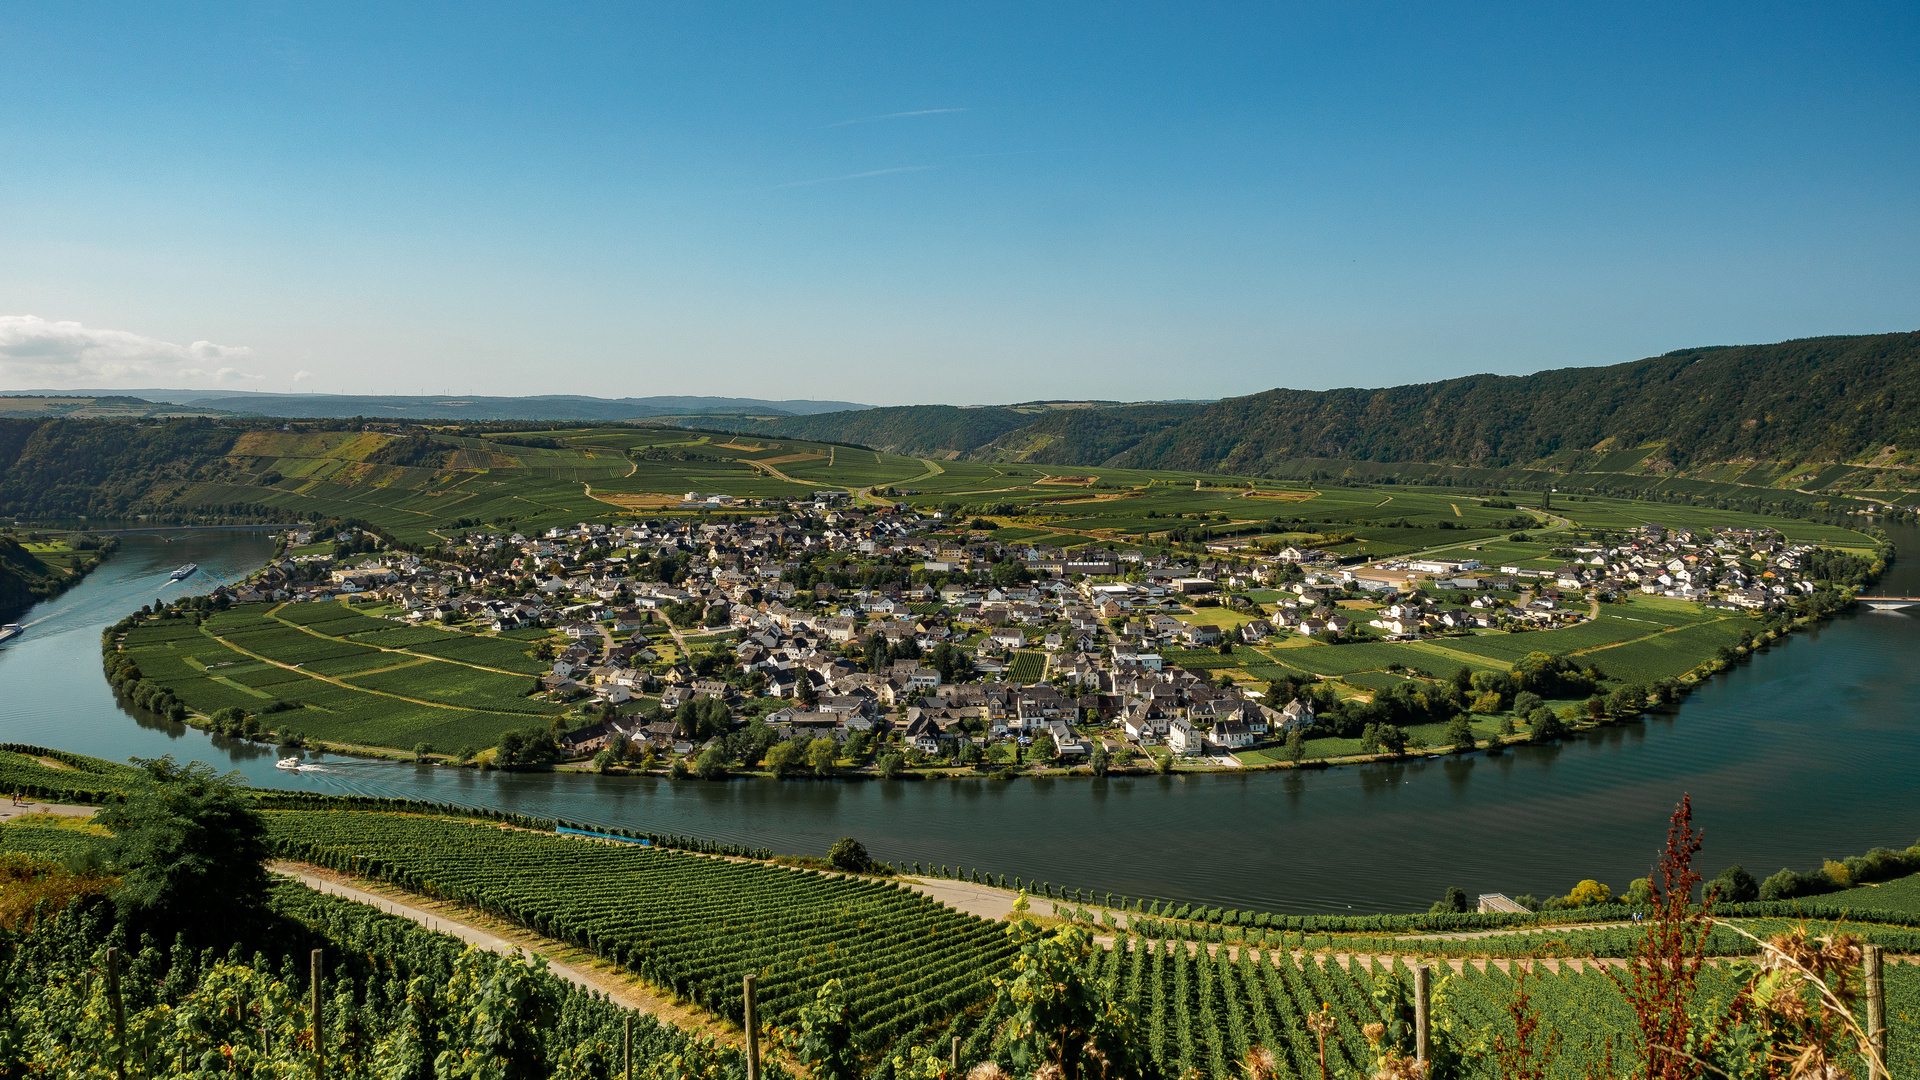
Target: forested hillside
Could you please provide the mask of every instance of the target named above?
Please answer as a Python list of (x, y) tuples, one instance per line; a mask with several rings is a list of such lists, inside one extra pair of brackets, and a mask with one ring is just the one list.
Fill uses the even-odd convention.
[(1302, 457), (1502, 468), (1543, 462), (1570, 451), (1619, 453), (1605, 471), (1673, 472), (1720, 461), (1843, 462), (1882, 457), (1876, 464), (1909, 464), (1920, 441), (1920, 333), (1806, 339), (1776, 344), (1689, 349), (1621, 365), (1546, 371), (1526, 376), (1478, 376), (1389, 388), (1310, 391), (1279, 389), (1205, 405), (1130, 405), (1033, 412), (1010, 408), (903, 407), (777, 420), (751, 430), (817, 439), (854, 442), (903, 453), (955, 451), (973, 459), (1280, 475)]
[(1908, 451), (1920, 440), (1920, 334), (1809, 339), (1772, 345), (1687, 350), (1613, 367), (1557, 370), (1518, 377), (1482, 376), (1376, 390), (1272, 391), (1217, 403), (1188, 421), (1149, 433), (1111, 462), (1137, 467), (1245, 470), (1300, 456), (1502, 467), (1544, 459), (1562, 451), (1663, 445), (1648, 463), (1653, 470), (1735, 460), (1850, 460), (1892, 445)]
[(202, 418), (143, 423), (55, 419), (51, 420), (0, 420), (0, 514), (24, 518), (122, 518), (151, 503), (156, 488), (172, 480), (182, 484), (211, 478), (228, 470), (226, 459), (241, 431)]

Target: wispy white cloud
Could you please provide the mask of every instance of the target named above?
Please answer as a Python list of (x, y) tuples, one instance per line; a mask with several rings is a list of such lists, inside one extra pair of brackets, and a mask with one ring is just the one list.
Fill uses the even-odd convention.
[(164, 379), (223, 384), (262, 379), (239, 368), (257, 359), (252, 348), (225, 346), (202, 340), (184, 346), (124, 331), (90, 327), (72, 321), (51, 321), (31, 315), (0, 315), (0, 379), (16, 385), (31, 383), (57, 388), (65, 386), (129, 384)]
[(897, 119), (934, 115), (961, 113), (968, 111), (967, 107), (946, 108), (905, 111), (870, 117), (851, 119), (825, 125), (830, 128), (871, 123)]
[(775, 190), (866, 178), (890, 174), (921, 171), (936, 168), (936, 165), (915, 165), (874, 170), (836, 176), (791, 182), (771, 186), (768, 190)]

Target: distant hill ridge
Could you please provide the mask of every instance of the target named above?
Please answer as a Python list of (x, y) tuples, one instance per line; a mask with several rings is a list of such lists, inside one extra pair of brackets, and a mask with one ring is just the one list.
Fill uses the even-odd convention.
[(757, 421), (741, 429), (771, 435), (856, 442), (899, 453), (976, 459), (1274, 475), (1295, 471), (1300, 459), (1417, 463), (1493, 468), (1546, 464), (1577, 454), (1607, 456), (1610, 471), (1668, 471), (1738, 461), (1857, 461), (1890, 468), (1920, 462), (1920, 332), (1802, 339), (1774, 344), (1687, 349), (1615, 366), (1550, 370), (1523, 376), (1482, 375), (1377, 389), (1276, 390), (1204, 404), (1100, 405), (1071, 408), (911, 406)]
[(133, 390), (24, 391), (19, 394), (165, 403), (197, 410), (291, 418), (387, 417), (409, 419), (608, 421), (684, 415), (733, 414), (782, 416), (864, 410), (871, 406), (846, 401), (774, 400), (723, 397), (663, 396), (636, 398), (605, 398), (581, 395), (544, 395), (513, 397), (466, 395), (399, 396), (393, 395), (278, 394), (247, 391), (145, 389)]

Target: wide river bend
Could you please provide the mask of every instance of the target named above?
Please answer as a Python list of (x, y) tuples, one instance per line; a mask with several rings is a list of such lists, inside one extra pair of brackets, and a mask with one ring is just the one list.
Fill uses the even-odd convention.
[[(912, 782), (733, 781), (721, 783), (568, 775), (482, 773), (325, 757), (326, 770), (293, 775), (273, 769), (273, 751), (140, 715), (115, 700), (99, 672), (100, 630), (155, 597), (207, 589), (257, 568), (272, 551), (266, 534), (212, 531), (127, 536), (121, 550), (79, 587), (29, 613), (26, 634), (0, 649), (0, 741), (33, 743), (117, 760), (168, 753), (240, 770), (255, 785), (421, 798), (820, 854), (840, 835), (858, 836), (880, 858), (964, 866), (1103, 891), (1286, 912), (1387, 911), (1423, 908), (1451, 885), (1476, 892), (1559, 894), (1584, 877), (1622, 887), (1649, 869), (1676, 799), (1690, 791), (1705, 831), (1707, 873), (1737, 861), (1761, 877), (1787, 864), (1802, 869), (1877, 845), (1906, 847), (1920, 834), (1920, 616), (1907, 613), (1853, 613), (1745, 663), (1693, 694), (1678, 711), (1549, 746), (1484, 756), (1306, 772), (1091, 780)], [(1893, 530), (1906, 561), (1894, 567), (1879, 591), (1920, 596), (1920, 529)], [(192, 560), (203, 570), (183, 584), (167, 584), (166, 571)]]

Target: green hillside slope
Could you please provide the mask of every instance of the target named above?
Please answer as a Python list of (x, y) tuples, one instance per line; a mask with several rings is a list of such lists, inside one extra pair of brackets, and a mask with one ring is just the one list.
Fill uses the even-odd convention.
[(1850, 460), (1892, 445), (1910, 449), (1920, 437), (1920, 333), (1810, 339), (1770, 345), (1686, 350), (1606, 368), (1565, 369), (1518, 377), (1482, 376), (1374, 390), (1274, 391), (1221, 402), (1188, 420), (1147, 434), (1113, 462), (1134, 467), (1258, 470), (1265, 464), (1302, 456), (1501, 467), (1545, 459), (1563, 451), (1662, 445), (1646, 464), (1655, 471), (1730, 460)]
[[(1561, 469), (1566, 454), (1598, 455), (1576, 463), (1581, 470), (1661, 475), (1717, 463), (1742, 462), (1912, 464), (1920, 437), (1920, 333), (1806, 339), (1775, 344), (1689, 349), (1610, 367), (1558, 369), (1525, 376), (1486, 375), (1377, 389), (1274, 390), (1206, 405), (1126, 405), (1038, 411), (1017, 408), (900, 407), (782, 419), (750, 430), (862, 444), (905, 453), (956, 452), (976, 460), (1291, 475), (1301, 459), (1435, 464), (1497, 469), (1536, 464)], [(1819, 470), (1803, 478), (1781, 470), (1765, 482), (1814, 479)]]

